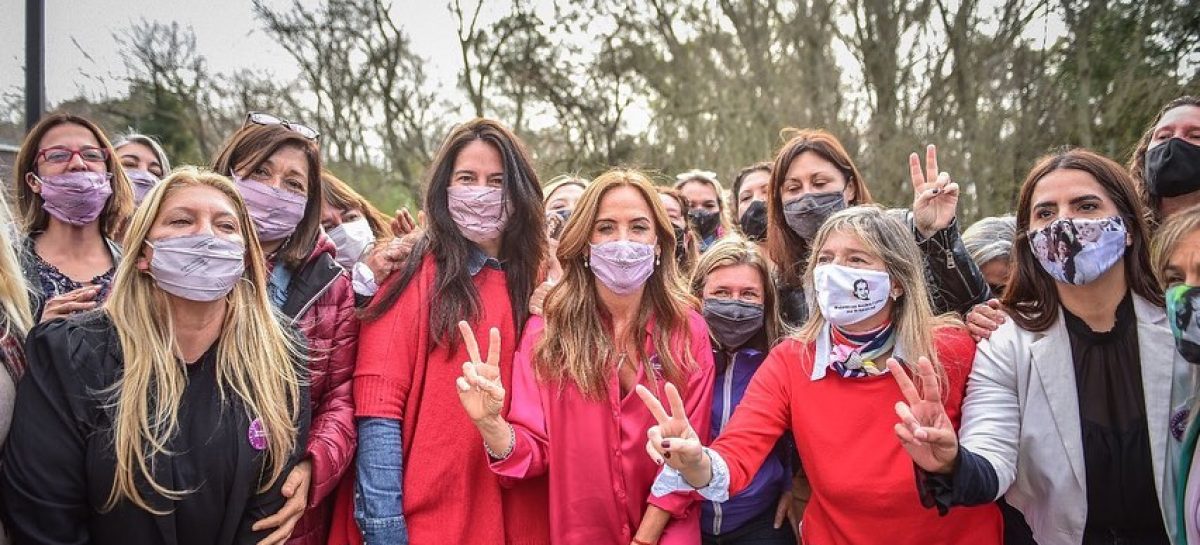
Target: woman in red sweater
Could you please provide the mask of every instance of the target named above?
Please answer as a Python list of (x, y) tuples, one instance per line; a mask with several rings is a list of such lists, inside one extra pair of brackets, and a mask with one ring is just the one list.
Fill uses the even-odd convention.
[(924, 507), (913, 485), (914, 469), (911, 461), (894, 438), (892, 409), (904, 397), (890, 373), (911, 371), (910, 365), (882, 364), (892, 358), (921, 363), (943, 391), (947, 415), (957, 427), (960, 405), (975, 352), (974, 342), (955, 319), (932, 316), (918, 250), (908, 229), (874, 205), (849, 208), (830, 217), (817, 233), (805, 275), (806, 290), (816, 296), (818, 306), (800, 333), (775, 347), (755, 375), (728, 425), (710, 448), (704, 448), (692, 425), (679, 413), (679, 394), (668, 387), (666, 394), (673, 407), (670, 417), (653, 394), (639, 388), (639, 393), (660, 422), (650, 429), (647, 449), (656, 462), (668, 464), (655, 483), (655, 493), (695, 489), (705, 498), (720, 502), (747, 486), (784, 431), (792, 430), (813, 493), (800, 528), (804, 542), (825, 545), (876, 543), (927, 545), (970, 543), (989, 545), (1001, 543), (1002, 521), (995, 505), (964, 509), (943, 517)]
[[(688, 415), (707, 433), (713, 382), (712, 351), (703, 317), (695, 310), (696, 302), (684, 289), (675, 267), (673, 229), (649, 179), (635, 171), (615, 170), (600, 176), (587, 188), (567, 224), (557, 252), (565, 276), (546, 298), (545, 319), (531, 318), (515, 358), (511, 379), (503, 374), (504, 357), (497, 357), (498, 347), (513, 346), (493, 332), (486, 363), (477, 356), (463, 366), (458, 383), (462, 405), (479, 430), (488, 454), (493, 472), (511, 482), (549, 477), (551, 543), (558, 545), (622, 545), (635, 544), (692, 545), (700, 543), (699, 506), (690, 492), (650, 498), (650, 487), (659, 468), (643, 456), (644, 431), (654, 420), (632, 394), (635, 385), (660, 391), (665, 383), (684, 390)], [(500, 411), (510, 397), (512, 406)], [(473, 344), (470, 330), (464, 336)], [(508, 397), (504, 385), (512, 387)]]
[(364, 314), (353, 386), (359, 441), (353, 511), (358, 527), (346, 520), (344, 507), (341, 525), (331, 537), (331, 543), (496, 544), (547, 543), (545, 484), (536, 482), (505, 491), (488, 466), (489, 461), (474, 435), (461, 433), (472, 424), (462, 410), (452, 385), (469, 356), (456, 325), (463, 320), (477, 333), (494, 326), (506, 351), (499, 353), (499, 371), (506, 380), (510, 377), (513, 352), (528, 316), (529, 297), (536, 285), (546, 246), (541, 189), (525, 148), (515, 135), (495, 121), (479, 118), (457, 126), (447, 137), (429, 170), (424, 208), (429, 223), (403, 268), (387, 279)]

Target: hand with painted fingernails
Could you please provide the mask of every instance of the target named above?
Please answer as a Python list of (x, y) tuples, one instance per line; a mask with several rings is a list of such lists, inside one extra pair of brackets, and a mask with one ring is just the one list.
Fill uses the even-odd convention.
[(958, 453), (958, 439), (952, 423), (945, 410), (938, 377), (931, 362), (925, 357), (920, 357), (916, 370), (920, 388), (915, 385), (902, 365), (894, 358), (888, 358), (887, 366), (899, 386), (905, 400), (895, 404), (895, 411), (900, 420), (894, 427), (895, 433), (916, 465), (931, 473), (948, 474), (952, 472)]
[(711, 464), (709, 459), (704, 453), (700, 438), (687, 419), (687, 414), (680, 393), (673, 384), (667, 383), (664, 389), (670, 406), (669, 414), (654, 393), (641, 384), (636, 387), (637, 394), (653, 415), (657, 424), (648, 430), (647, 454), (659, 465), (666, 464), (680, 472), (692, 487), (700, 488), (706, 486), (711, 479)]
[(462, 366), (463, 373), (456, 380), (460, 401), (470, 418), (476, 422), (499, 418), (505, 400), (506, 392), (501, 380), (499, 364), (501, 345), (499, 329), (490, 328), (487, 360), (482, 358), (474, 333), (466, 321), (461, 321), (458, 326), (471, 361), (464, 362)]
[(915, 226), (923, 238), (928, 238), (937, 232), (946, 228), (954, 221), (959, 195), (959, 185), (952, 181), (949, 174), (938, 170), (936, 146), (929, 144), (926, 149), (925, 167), (923, 171), (918, 154), (912, 153), (909, 157), (910, 177), (914, 192), (914, 198), (912, 209)]

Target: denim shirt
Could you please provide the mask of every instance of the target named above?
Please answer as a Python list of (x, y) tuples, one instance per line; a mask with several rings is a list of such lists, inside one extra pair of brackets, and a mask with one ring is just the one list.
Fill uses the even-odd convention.
[[(381, 545), (408, 544), (408, 535), (402, 507), (403, 489), (403, 463), (401, 433), (402, 428), (399, 420), (387, 418), (371, 417), (358, 419), (357, 424), (359, 443), (356, 464), (356, 480), (354, 496), (354, 516), (362, 533), (366, 545)], [(467, 265), (469, 274), (475, 276), (486, 267), (503, 269), (500, 261), (473, 247)]]

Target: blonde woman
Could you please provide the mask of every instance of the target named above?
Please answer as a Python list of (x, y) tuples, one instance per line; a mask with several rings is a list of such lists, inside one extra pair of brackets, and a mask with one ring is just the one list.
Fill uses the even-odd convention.
[[(865, 205), (847, 209), (830, 216), (814, 236), (812, 257), (805, 269), (804, 284), (818, 301), (812, 317), (796, 335), (776, 345), (755, 375), (732, 418), (710, 448), (703, 448), (694, 426), (674, 407), (669, 416), (654, 394), (638, 391), (660, 423), (650, 428), (647, 449), (658, 463), (668, 465), (655, 485), (655, 493), (695, 489), (707, 499), (722, 503), (746, 488), (782, 435), (791, 430), (813, 494), (804, 512), (803, 541), (831, 545), (874, 543), (925, 545), (972, 543), (999, 545), (1003, 526), (998, 509), (993, 504), (944, 516), (923, 508), (913, 484), (913, 463), (895, 438), (891, 408), (905, 398), (898, 383), (919, 366), (922, 386), (941, 393), (947, 419), (955, 426), (975, 351), (974, 343), (957, 320), (933, 316), (918, 250), (909, 228), (877, 206)], [(679, 395), (669, 385), (666, 394), (673, 407), (678, 406)]]
[(133, 218), (127, 239), (129, 255), (116, 272), (111, 296), (103, 309), (43, 324), (31, 331), (27, 344), (30, 371), (21, 384), (0, 487), (15, 541), (46, 544), (187, 543), (226, 544), (255, 542), (268, 536), (252, 529), (256, 521), (277, 511), (283, 503), (284, 475), (303, 452), (307, 424), (307, 390), (303, 385), (300, 346), (275, 318), (267, 298), (265, 266), (251, 220), (235, 186), (223, 176), (183, 168), (154, 188)]
[[(29, 306), (29, 297), (24, 279), (5, 226), (9, 225), (8, 207), (0, 191), (0, 449), (2, 449), (8, 434), (16, 394), (15, 385), (24, 371), (25, 363), (23, 345), (25, 336), (32, 324)], [(0, 545), (8, 542), (4, 528), (0, 524)]]
[(725, 192), (713, 171), (691, 170), (677, 175), (674, 188), (682, 193), (689, 206), (686, 212), (689, 223), (699, 236), (698, 245), (699, 250), (702, 254), (714, 242), (726, 234), (734, 231), (726, 205)]
[[(1151, 249), (1151, 259), (1166, 295), (1167, 319), (1175, 339), (1175, 347), (1180, 356), (1193, 365), (1200, 365), (1200, 206), (1195, 206), (1174, 214), (1161, 225), (1154, 237)], [(1175, 543), (1200, 543), (1200, 461), (1196, 457), (1200, 450), (1196, 449), (1200, 431), (1197, 407), (1193, 405), (1190, 411), (1190, 423), (1186, 417), (1172, 422), (1173, 430), (1186, 425), (1181, 449), (1180, 466), (1177, 479), (1179, 493), (1176, 498), (1176, 507), (1183, 523), (1175, 529)], [(1193, 394), (1193, 399), (1200, 399), (1200, 392)]]
[[(548, 479), (550, 542), (559, 545), (698, 544), (698, 506), (689, 493), (654, 498), (648, 493), (658, 467), (642, 456), (642, 437), (652, 418), (631, 395), (637, 384), (660, 391), (665, 383), (684, 390), (688, 412), (706, 434), (712, 390), (712, 353), (705, 325), (675, 268), (672, 227), (650, 181), (637, 171), (615, 170), (596, 178), (584, 193), (564, 231), (558, 254), (565, 276), (547, 297), (545, 319), (531, 318), (513, 360), (512, 380), (503, 380), (501, 332), (492, 328), (487, 362), (481, 360), (469, 327), (462, 324), (472, 360), (458, 380), (460, 401), (480, 433), (493, 470), (505, 482)], [(511, 400), (507, 400), (506, 386), (511, 386)]]
[[(734, 233), (718, 241), (702, 256), (691, 279), (692, 294), (703, 301), (703, 313), (713, 341), (716, 378), (713, 389), (711, 437), (721, 435), (769, 351), (787, 331), (779, 315), (777, 294), (771, 280), (769, 263), (754, 243)], [(796, 542), (794, 534), (799, 518), (792, 506), (792, 485), (793, 467), (790, 441), (782, 438), (743, 491), (723, 504), (709, 501), (702, 503), (701, 530), (704, 545), (726, 544), (791, 545)]]

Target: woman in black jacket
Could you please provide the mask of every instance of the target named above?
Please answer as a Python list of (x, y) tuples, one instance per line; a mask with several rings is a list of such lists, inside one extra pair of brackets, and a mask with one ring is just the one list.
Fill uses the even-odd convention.
[(308, 420), (300, 344), (273, 316), (267, 297), (264, 261), (245, 206), (231, 182), (222, 176), (183, 168), (152, 190), (132, 221), (127, 239), (130, 258), (118, 267), (109, 299), (103, 309), (45, 323), (31, 331), (27, 342), (28, 372), (20, 385), (0, 483), (0, 498), (16, 543), (73, 544), (225, 544), (257, 542), (268, 534), (251, 529), (255, 522), (279, 509), (283, 502), (282, 477), (303, 451)]

